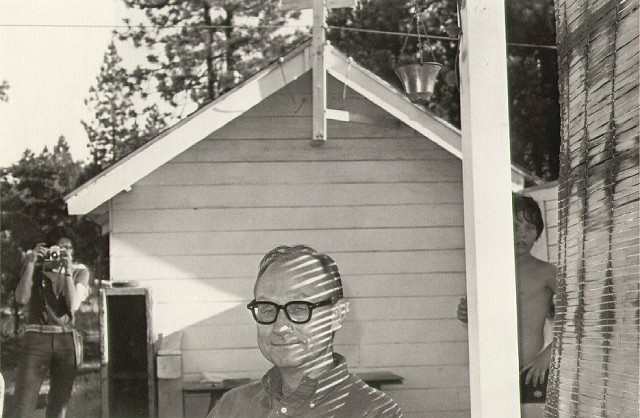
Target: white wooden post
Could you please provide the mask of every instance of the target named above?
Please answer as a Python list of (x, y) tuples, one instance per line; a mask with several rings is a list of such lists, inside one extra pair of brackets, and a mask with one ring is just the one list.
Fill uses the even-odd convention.
[(326, 115), (327, 102), (326, 91), (326, 70), (325, 55), (324, 51), (326, 39), (325, 30), (324, 26), (326, 21), (327, 14), (327, 10), (325, 6), (325, 0), (313, 0), (312, 52), (312, 80), (312, 96), (313, 128), (313, 135), (312, 139), (315, 141), (326, 141), (326, 132), (327, 128)]
[(313, 122), (312, 139), (321, 143), (327, 139), (327, 121), (326, 72), (325, 49), (326, 40), (325, 27), (327, 15), (327, 9), (338, 8), (347, 8), (355, 7), (356, 0), (282, 0), (281, 7), (285, 9), (305, 9), (312, 8), (313, 15), (312, 32), (312, 106)]
[(469, 344), (471, 417), (520, 417), (519, 373), (515, 270), (512, 223), (510, 157), (504, 3), (495, 0), (462, 1), (461, 18), (462, 36), (460, 54), (464, 208), (467, 288), (469, 315)]

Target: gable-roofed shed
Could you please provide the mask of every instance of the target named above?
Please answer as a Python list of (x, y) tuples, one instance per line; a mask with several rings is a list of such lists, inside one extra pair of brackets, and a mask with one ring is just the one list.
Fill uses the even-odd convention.
[[(251, 299), (258, 264), (263, 254), (278, 244), (304, 243), (333, 256), (340, 270), (351, 309), (345, 326), (337, 333), (337, 348), (354, 371), (390, 371), (405, 377), (402, 385), (382, 387), (400, 404), (406, 417), (465, 417), (469, 415), (467, 332), (455, 318), (456, 305), (465, 292), (465, 264), (460, 131), (406, 100), (402, 93), (334, 50), (327, 48), (328, 105), (334, 111), (328, 124), (328, 140), (320, 146), (311, 141), (311, 80), (309, 47), (303, 47), (198, 111), (66, 197), (70, 213), (93, 215), (110, 234), (110, 270), (113, 281), (135, 280), (153, 290), (153, 332), (168, 335), (182, 333), (181, 349), (183, 381), (198, 381), (204, 371), (235, 377), (259, 378), (269, 366), (256, 347), (254, 322), (245, 306)], [(512, 170), (514, 190), (524, 185), (523, 172)]]

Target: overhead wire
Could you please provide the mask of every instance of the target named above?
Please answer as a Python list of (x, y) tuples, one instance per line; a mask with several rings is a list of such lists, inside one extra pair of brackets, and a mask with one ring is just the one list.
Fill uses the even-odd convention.
[(0, 24), (0, 27), (19, 27), (56, 28), (104, 28), (102, 29), (112, 28), (116, 29), (121, 28), (129, 28), (162, 29), (179, 29), (183, 28), (204, 29), (225, 29), (242, 27), (251, 28), (297, 28), (309, 28), (309, 25), (248, 25), (246, 26), (238, 25), (167, 25), (163, 26), (159, 25), (129, 25), (115, 24), (111, 25), (101, 24)]
[[(397, 36), (401, 36), (406, 37), (406, 36), (418, 38), (418, 34), (409, 34), (401, 32), (385, 31), (371, 29), (357, 28), (338, 26), (329, 25), (328, 28), (331, 29), (342, 30), (367, 33), (387, 35)], [(420, 34), (420, 37), (443, 40), (454, 41), (458, 42), (458, 38), (445, 36), (424, 34)]]
[[(258, 29), (270, 29), (288, 28), (297, 29), (302, 28), (309, 29), (310, 25), (294, 25), (290, 24), (282, 25), (258, 25), (254, 26), (230, 25), (172, 25), (168, 26), (148, 25), (104, 25), (82, 24), (0, 24), (0, 27), (49, 28), (76, 28), (83, 29), (87, 28), (106, 29), (120, 29), (133, 28), (156, 29), (179, 29), (183, 28), (200, 29), (224, 29), (235, 28)], [(417, 38), (418, 34), (410, 34), (399, 32), (370, 29), (331, 25), (327, 25), (327, 29), (392, 36), (413, 37)], [(531, 48), (558, 49), (555, 45), (507, 42), (508, 46)], [(429, 34), (420, 34), (421, 37), (432, 39), (455, 42), (459, 42), (459, 38), (455, 37)]]

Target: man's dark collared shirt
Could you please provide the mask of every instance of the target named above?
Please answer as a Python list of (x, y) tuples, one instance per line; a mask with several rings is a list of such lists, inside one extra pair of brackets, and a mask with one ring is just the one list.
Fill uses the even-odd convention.
[(387, 395), (367, 385), (355, 375), (349, 372), (344, 357), (334, 353), (335, 367), (316, 378), (305, 377), (295, 392), (285, 398), (282, 397), (282, 379), (279, 370), (275, 367), (269, 370), (263, 377), (261, 382), (253, 382), (225, 393), (208, 416), (208, 418), (225, 418), (318, 417), (350, 418), (357, 417), (383, 417), (396, 418), (402, 416), (399, 406)]

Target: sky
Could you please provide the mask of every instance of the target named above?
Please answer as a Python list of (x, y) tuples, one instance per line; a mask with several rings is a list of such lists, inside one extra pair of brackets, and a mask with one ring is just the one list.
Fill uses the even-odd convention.
[[(95, 85), (104, 54), (111, 39), (114, 27), (123, 26), (122, 17), (132, 17), (134, 22), (139, 15), (126, 8), (121, 0), (0, 0), (0, 84), (4, 79), (9, 83), (8, 102), (0, 102), (0, 167), (6, 167), (18, 161), (27, 147), (38, 155), (46, 145), (50, 150), (61, 135), (65, 137), (75, 160), (89, 162), (88, 138), (81, 122), (90, 120), (91, 114), (84, 104), (91, 86)], [(125, 51), (117, 44), (119, 53), (126, 63), (141, 62), (142, 53), (131, 48)], [(305, 24), (311, 24), (311, 12), (305, 11), (301, 20)]]
[(80, 121), (89, 119), (90, 115), (83, 102), (88, 95), (89, 88), (96, 83), (103, 55), (111, 39), (111, 27), (92, 28), (82, 27), (53, 27), (45, 25), (95, 25), (102, 26), (121, 25), (126, 11), (120, 0), (1, 0), (0, 5), (0, 84), (4, 79), (9, 83), (8, 102), (0, 102), (0, 167), (5, 167), (17, 162), (27, 147), (39, 155), (44, 146), (52, 147), (61, 135), (65, 135), (74, 159), (85, 161), (89, 155), (87, 136)]

